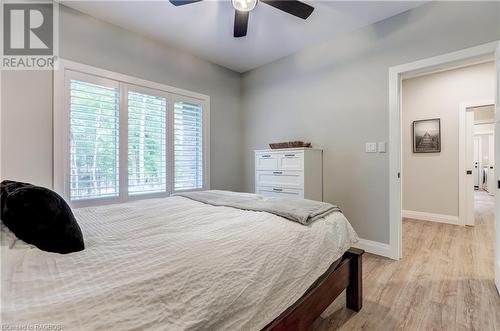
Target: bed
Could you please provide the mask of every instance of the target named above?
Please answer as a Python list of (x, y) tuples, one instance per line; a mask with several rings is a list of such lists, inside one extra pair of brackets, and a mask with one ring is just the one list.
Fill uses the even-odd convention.
[(361, 309), (361, 250), (349, 249), (358, 238), (343, 213), (335, 212), (306, 226), (269, 213), (210, 205), (179, 196), (166, 198), (142, 200), (121, 204), (75, 209), (74, 213), (84, 234), (86, 250), (66, 255), (45, 252), (14, 239), (2, 225), (2, 325), (49, 325), (63, 329), (90, 330), (303, 330), (347, 287), (347, 306), (355, 310)]

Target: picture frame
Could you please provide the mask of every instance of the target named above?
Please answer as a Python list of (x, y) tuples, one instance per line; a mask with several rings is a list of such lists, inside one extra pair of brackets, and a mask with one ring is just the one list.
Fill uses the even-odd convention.
[(419, 120), (413, 121), (412, 130), (413, 137), (412, 141), (413, 147), (413, 153), (441, 153), (441, 127), (440, 118), (435, 118), (431, 119)]

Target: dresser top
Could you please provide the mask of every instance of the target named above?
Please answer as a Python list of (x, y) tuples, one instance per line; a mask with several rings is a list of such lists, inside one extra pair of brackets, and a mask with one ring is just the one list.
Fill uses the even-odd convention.
[(266, 153), (273, 152), (279, 152), (298, 151), (303, 151), (307, 150), (312, 151), (322, 151), (322, 149), (306, 147), (301, 147), (297, 148), (292, 148), (274, 149), (268, 149), (254, 150), (255, 153), (259, 153), (262, 152)]

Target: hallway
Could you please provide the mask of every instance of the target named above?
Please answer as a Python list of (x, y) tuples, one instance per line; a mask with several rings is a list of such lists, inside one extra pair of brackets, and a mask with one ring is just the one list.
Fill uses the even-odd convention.
[(476, 226), (467, 227), (407, 219), (403, 220), (403, 260), (397, 261), (365, 253), (363, 269), (364, 295), (364, 305), (362, 310), (358, 313), (346, 309), (343, 296), (335, 301), (314, 324), (312, 329), (316, 331), (345, 330), (474, 330), (488, 331), (500, 330), (500, 297), (494, 284), (494, 198), (483, 192), (476, 192), (475, 198), (476, 208), (475, 214)]
[[(475, 224), (479, 226), (483, 226), (488, 227), (488, 223), (491, 219), (491, 232), (494, 228), (494, 209), (495, 197), (490, 195), (485, 191), (475, 191), (474, 197), (475, 197), (474, 201), (475, 215)], [(492, 242), (494, 242), (494, 237)]]

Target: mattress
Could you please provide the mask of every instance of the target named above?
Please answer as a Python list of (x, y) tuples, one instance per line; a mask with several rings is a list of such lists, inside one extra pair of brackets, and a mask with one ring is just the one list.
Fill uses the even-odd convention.
[(167, 198), (143, 200), (113, 205), (75, 209), (74, 212), (84, 234), (86, 250), (66, 255), (45, 252), (25, 244), (12, 244), (7, 237), (2, 236), (2, 308), (2, 324), (7, 326), (32, 325), (45, 325), (66, 330), (260, 330), (301, 297), (320, 276), (357, 240), (357, 236), (342, 213), (336, 212), (307, 226), (264, 212), (247, 211), (226, 207), (216, 207), (177, 196)]

